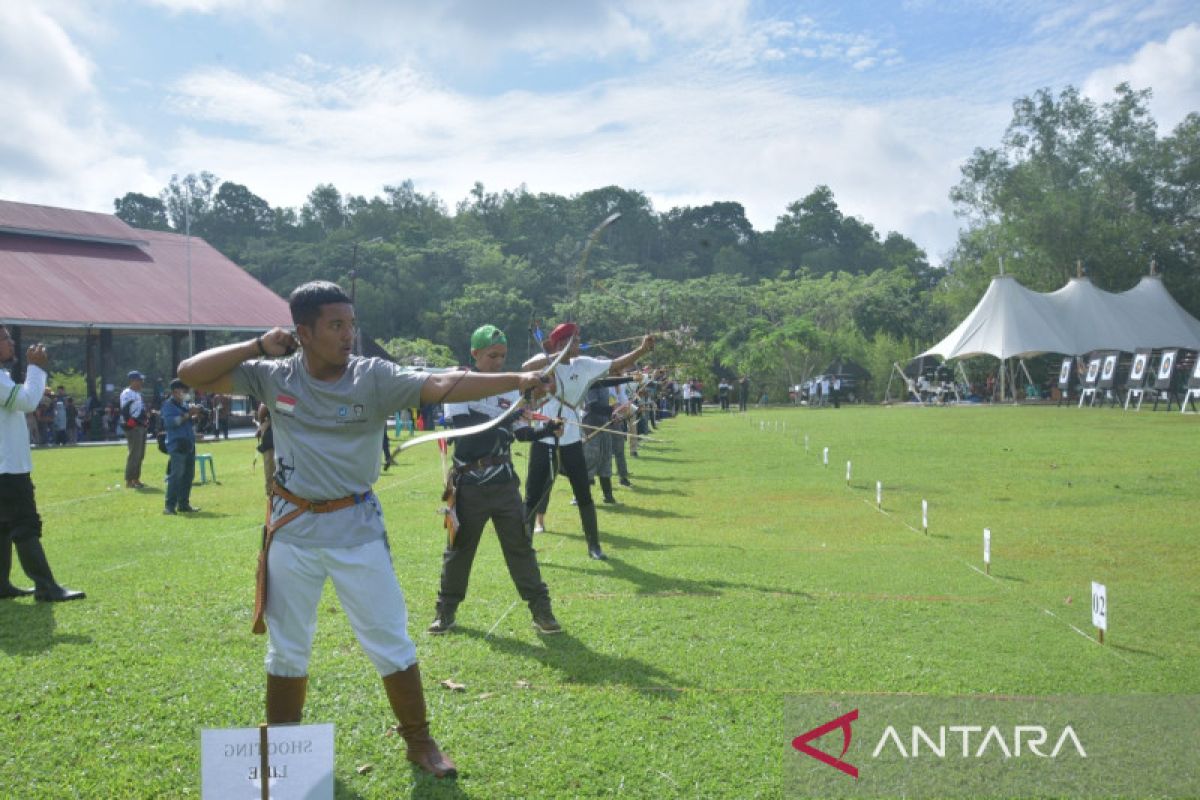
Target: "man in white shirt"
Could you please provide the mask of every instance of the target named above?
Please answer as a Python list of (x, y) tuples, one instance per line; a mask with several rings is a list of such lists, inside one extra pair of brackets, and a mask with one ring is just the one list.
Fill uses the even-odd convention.
[(140, 480), (140, 474), (144, 457), (148, 415), (141, 392), (143, 387), (144, 377), (141, 372), (135, 370), (128, 372), (129, 385), (120, 393), (120, 423), (125, 434), (128, 450), (125, 471), (125, 488), (139, 489), (146, 488)]
[[(28, 348), (26, 376), (23, 384), (14, 383), (6, 366), (15, 361), (15, 345), (7, 328), (0, 325), (0, 400), (0, 600), (31, 594), (40, 602), (55, 602), (84, 599), (85, 593), (61, 587), (55, 580), (40, 541), (43, 524), (37, 510), (31, 477), (32, 465), (29, 434), (24, 414), (35, 409), (43, 396), (47, 375), (48, 355), (41, 343)], [(22, 568), (36, 586), (32, 591), (17, 588), (9, 582), (13, 546), (17, 552)]]
[(563, 431), (560, 436), (543, 438), (531, 446), (526, 484), (525, 503), (526, 519), (536, 518), (534, 533), (544, 528), (544, 518), (554, 477), (552, 466), (558, 455), (558, 471), (566, 475), (572, 486), (587, 544), (589, 557), (599, 560), (607, 558), (600, 546), (598, 524), (589, 484), (587, 467), (579, 425), (580, 421), (579, 407), (590, 385), (612, 372), (622, 372), (654, 347), (654, 337), (645, 336), (638, 348), (616, 359), (598, 359), (579, 355), (579, 326), (570, 322), (558, 325), (547, 338), (547, 354), (531, 358), (521, 367), (526, 370), (539, 369), (547, 365), (555, 354), (572, 342), (567, 359), (555, 369), (556, 393), (542, 411), (546, 416), (563, 419)]

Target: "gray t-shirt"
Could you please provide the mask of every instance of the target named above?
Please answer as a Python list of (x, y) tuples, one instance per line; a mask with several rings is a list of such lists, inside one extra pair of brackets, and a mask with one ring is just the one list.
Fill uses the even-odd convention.
[[(351, 357), (343, 376), (331, 383), (311, 378), (304, 365), (302, 352), (286, 359), (246, 361), (237, 367), (232, 374), (235, 391), (259, 397), (271, 411), (275, 450), (276, 480), (292, 494), (317, 502), (367, 493), (380, 474), (382, 437), (388, 420), (398, 409), (419, 406), (421, 388), (429, 373), (408, 373), (390, 362), (375, 358)], [(291, 544), (310, 547), (351, 547), (375, 540), (385, 533), (379, 503), (372, 494), (365, 502), (328, 514), (304, 513), (277, 531), (276, 537)], [(277, 496), (272, 503), (272, 516), (277, 519), (293, 507)]]

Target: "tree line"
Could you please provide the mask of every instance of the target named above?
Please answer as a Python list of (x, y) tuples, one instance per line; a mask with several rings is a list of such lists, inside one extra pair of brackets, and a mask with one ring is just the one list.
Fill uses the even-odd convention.
[[(881, 393), (892, 361), (903, 361), (940, 337), (978, 300), (1002, 257), (1008, 271), (1036, 290), (1058, 288), (1080, 260), (1100, 287), (1116, 291), (1132, 286), (1155, 258), (1171, 291), (1194, 314), (1200, 313), (1200, 115), (1191, 114), (1168, 135), (1160, 136), (1148, 109), (1150, 92), (1121, 85), (1113, 101), (1097, 104), (1070, 86), (1057, 95), (1047, 88), (1019, 100), (999, 146), (975, 150), (949, 194), (965, 224), (942, 269), (931, 266), (927, 254), (901, 232), (882, 233), (867, 221), (841, 212), (831, 188), (820, 184), (787, 207), (770, 230), (755, 231), (739, 202), (728, 201), (659, 211), (637, 189), (609, 186), (571, 196), (514, 189), (491, 192), (479, 183), (452, 210), (435, 194), (422, 193), (408, 180), (373, 197), (343, 194), (332, 184), (319, 184), (299, 209), (273, 207), (247, 187), (205, 172), (173, 177), (157, 197), (131, 192), (114, 201), (117, 216), (136, 227), (199, 235), (281, 295), (311, 278), (331, 279), (353, 292), (364, 334), (380, 341), (395, 355), (425, 357), (434, 363), (466, 362), (469, 332), (486, 321), (508, 330), (511, 352), (522, 357), (534, 348), (534, 331), (569, 317), (585, 325), (585, 339), (599, 343), (653, 331), (665, 332), (654, 360), (706, 381), (746, 374), (778, 398), (788, 386), (820, 372), (835, 358), (851, 358), (870, 370)], [(599, 221), (619, 211), (621, 217), (598, 238), (584, 260), (584, 244)]]

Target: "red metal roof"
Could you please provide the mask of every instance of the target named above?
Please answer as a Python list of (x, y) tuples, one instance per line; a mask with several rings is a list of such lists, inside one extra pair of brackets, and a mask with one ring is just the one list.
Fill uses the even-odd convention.
[(19, 233), (57, 238), (114, 243), (143, 244), (146, 239), (139, 232), (114, 215), (80, 211), (0, 200), (0, 232)]
[[(106, 244), (74, 238), (57, 238), (47, 234), (27, 235), (0, 232), (0, 322), (54, 329), (105, 328), (135, 330), (265, 330), (275, 326), (292, 326), (288, 303), (198, 237), (190, 237), (191, 315), (188, 309), (188, 238), (177, 234), (135, 229), (110, 216), (143, 245)], [(75, 232), (106, 215), (50, 208), (54, 222), (70, 222)], [(0, 213), (14, 219), (11, 207), (23, 205), (0, 201)], [(118, 230), (113, 226), (91, 230)]]

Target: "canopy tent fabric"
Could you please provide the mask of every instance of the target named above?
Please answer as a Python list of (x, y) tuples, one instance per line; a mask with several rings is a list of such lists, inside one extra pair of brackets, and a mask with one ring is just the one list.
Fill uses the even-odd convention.
[[(1200, 350), (1200, 321), (1185, 310), (1169, 293), (1158, 275), (1143, 276), (1136, 286), (1121, 295), (1133, 315), (1139, 320), (1139, 328), (1153, 330), (1153, 338), (1165, 342), (1169, 341), (1174, 343), (1154, 345), (1146, 344), (1137, 345), (1143, 347), (1183, 347), (1187, 349)], [(1132, 350), (1137, 348), (1121, 348), (1127, 350)]]
[(1062, 352), (1060, 348), (1069, 346), (1069, 335), (1054, 305), (1043, 295), (1027, 289), (1010, 276), (1001, 275), (994, 278), (980, 301), (964, 321), (939, 343), (918, 356), (936, 355), (948, 360), (983, 355), (992, 355), (998, 358), (1024, 357), (1044, 352)]
[(114, 216), (0, 201), (0, 318), (0, 322), (66, 333), (92, 328), (130, 332), (206, 330), (253, 331), (292, 325), (288, 303), (200, 238), (132, 228)]
[(978, 304), (956, 329), (918, 357), (936, 355), (948, 360), (988, 354), (1001, 359), (1022, 358), (1045, 353), (1079, 355), (1100, 350), (1134, 351), (1140, 348), (1158, 349), (1172, 347), (1200, 349), (1200, 321), (1190, 315), (1170, 296), (1158, 276), (1146, 276), (1134, 288), (1122, 293), (1109, 293), (1094, 286), (1088, 278), (1074, 278), (1056, 292), (1045, 294), (1029, 291), (1010, 276), (996, 276)]

